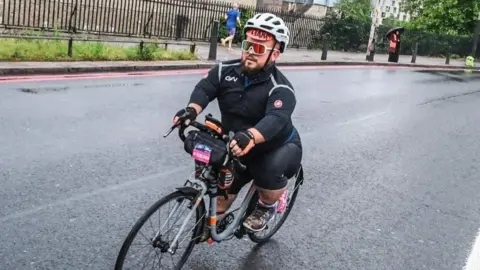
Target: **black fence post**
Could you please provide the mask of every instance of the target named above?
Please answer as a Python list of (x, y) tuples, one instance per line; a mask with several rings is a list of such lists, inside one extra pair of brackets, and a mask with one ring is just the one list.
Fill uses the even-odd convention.
[(71, 57), (72, 57), (73, 47), (73, 38), (70, 38), (68, 41), (68, 56)]
[(321, 60), (327, 60), (327, 56), (328, 48), (327, 42), (328, 41), (324, 40), (322, 50)]
[(144, 41), (142, 40), (139, 45), (139, 50), (141, 55), (143, 52), (144, 45)]
[(328, 41), (329, 33), (328, 33), (323, 36), (323, 42), (322, 51), (321, 60), (327, 60), (328, 46)]
[(190, 51), (193, 55), (195, 53), (196, 45), (195, 43), (194, 43), (190, 45)]
[(208, 60), (216, 60), (217, 50), (217, 43), (219, 32), (219, 21), (217, 20), (216, 19), (213, 23), (211, 31), (210, 43), (210, 47)]
[(449, 65), (448, 64), (450, 63), (451, 51), (451, 46), (448, 46), (446, 57), (446, 59), (445, 64)]
[(418, 41), (416, 41), (414, 47), (412, 55), (411, 63), (415, 63), (416, 62), (416, 58), (418, 49)]

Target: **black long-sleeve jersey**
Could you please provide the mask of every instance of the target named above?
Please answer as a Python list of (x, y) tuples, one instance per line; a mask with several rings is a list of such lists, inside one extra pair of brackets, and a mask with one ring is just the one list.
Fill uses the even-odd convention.
[(292, 122), (291, 116), (296, 106), (295, 92), (291, 84), (288, 80), (274, 64), (266, 70), (252, 77), (245, 76), (242, 69), (240, 59), (236, 59), (219, 63), (212, 68), (205, 77), (198, 82), (191, 95), (189, 103), (195, 103), (205, 109), (210, 102), (217, 99), (221, 113), (221, 119), (224, 132), (245, 130), (252, 127), (256, 128), (265, 138), (265, 142), (257, 145), (252, 150), (258, 151), (269, 150), (281, 146), (290, 141), (295, 137), (299, 139), (297, 132)]

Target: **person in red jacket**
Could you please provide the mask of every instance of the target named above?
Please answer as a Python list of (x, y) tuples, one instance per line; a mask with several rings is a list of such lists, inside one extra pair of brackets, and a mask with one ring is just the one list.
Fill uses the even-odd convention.
[(399, 31), (396, 31), (390, 35), (390, 42), (388, 50), (389, 55), (388, 62), (398, 62), (399, 56), (399, 52), (400, 38), (399, 40), (400, 35)]

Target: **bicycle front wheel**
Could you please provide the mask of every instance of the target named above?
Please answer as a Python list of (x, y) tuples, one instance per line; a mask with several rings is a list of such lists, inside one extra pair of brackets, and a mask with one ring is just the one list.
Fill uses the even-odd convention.
[[(161, 199), (151, 206), (138, 220), (131, 230), (123, 244), (118, 255), (115, 267), (116, 270), (125, 269), (142, 269), (146, 268), (157, 269), (181, 269), (184, 265), (201, 235), (203, 228), (205, 212), (205, 206), (202, 199), (190, 219), (194, 218), (193, 223), (187, 223), (178, 239), (177, 248), (173, 247), (174, 255), (169, 250), (173, 245), (172, 243), (180, 228), (195, 202), (196, 197), (194, 192), (182, 192), (178, 191), (170, 194)], [(147, 248), (146, 253), (140, 254), (135, 252), (135, 248)], [(166, 218), (156, 217), (157, 211), (159, 215), (163, 212), (166, 213)], [(163, 207), (168, 207), (170, 204), (174, 206), (161, 212)], [(149, 233), (141, 232), (150, 229)], [(133, 241), (138, 237), (138, 243)], [(181, 247), (186, 243), (186, 247)], [(177, 256), (178, 262), (175, 263)], [(132, 263), (128, 262), (132, 259)], [(187, 236), (191, 233), (190, 237)]]

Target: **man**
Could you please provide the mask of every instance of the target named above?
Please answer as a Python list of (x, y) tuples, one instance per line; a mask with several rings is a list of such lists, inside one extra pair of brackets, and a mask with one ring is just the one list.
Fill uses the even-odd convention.
[(234, 38), (236, 31), (236, 27), (237, 21), (240, 25), (240, 12), (238, 9), (238, 4), (234, 3), (232, 9), (228, 11), (225, 15), (226, 23), (226, 27), (228, 31), (228, 37), (226, 38), (222, 38), (221, 40), (223, 47), (228, 40), (229, 44), (228, 50), (232, 50), (232, 46), (231, 48), (233, 38)]
[(258, 206), (242, 225), (252, 231), (261, 231), (275, 214), (278, 201), (286, 189), (287, 181), (299, 170), (302, 157), (302, 147), (299, 135), (292, 123), (291, 117), (296, 104), (295, 94), (291, 84), (275, 65), (275, 61), (286, 49), (289, 39), (289, 31), (282, 19), (270, 13), (258, 14), (248, 20), (244, 28), (246, 39), (242, 43), (243, 52), (241, 59), (222, 62), (211, 69), (208, 73), (195, 87), (186, 108), (179, 111), (173, 119), (174, 124), (178, 124), (181, 116), (186, 125), (197, 117), (208, 104), (216, 98), (220, 107), (223, 129), (227, 133), (233, 130), (235, 134), (230, 146), (233, 154), (239, 157), (247, 167), (247, 171), (235, 174), (235, 179), (228, 191), (228, 200), (218, 197), (218, 214), (222, 214), (230, 207), (241, 188), (253, 179), (256, 186), (259, 190), (259, 198)]

